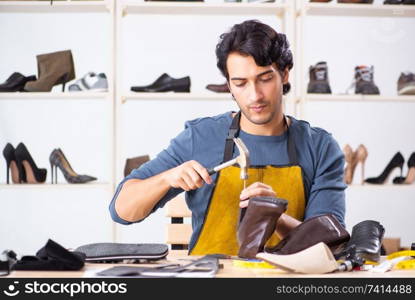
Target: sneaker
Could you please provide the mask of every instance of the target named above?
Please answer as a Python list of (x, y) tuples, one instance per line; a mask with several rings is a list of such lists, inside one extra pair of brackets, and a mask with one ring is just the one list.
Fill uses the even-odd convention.
[(355, 67), (355, 75), (354, 80), (351, 85), (345, 93), (350, 94), (353, 87), (355, 94), (359, 94), (376, 95), (380, 94), (378, 87), (374, 83), (374, 66), (367, 66), (361, 65)]
[(410, 72), (402, 72), (398, 80), (397, 85), (398, 94), (401, 95), (415, 95), (415, 74)]
[(327, 63), (323, 61), (309, 67), (309, 74), (310, 80), (308, 84), (307, 93), (323, 93), (330, 94), (331, 90), (328, 79), (328, 70)]
[(97, 74), (93, 72), (88, 72), (86, 75), (69, 86), (68, 90), (72, 92), (81, 91), (82, 91), (104, 92), (108, 91), (108, 84), (106, 76), (104, 73), (101, 73)]

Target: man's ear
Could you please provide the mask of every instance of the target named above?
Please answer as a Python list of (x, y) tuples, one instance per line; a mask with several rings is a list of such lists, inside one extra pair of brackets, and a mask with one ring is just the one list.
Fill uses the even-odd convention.
[(285, 68), (285, 69), (282, 75), (283, 75), (282, 78), (282, 82), (283, 84), (287, 84), (289, 80), (289, 72), (288, 68)]

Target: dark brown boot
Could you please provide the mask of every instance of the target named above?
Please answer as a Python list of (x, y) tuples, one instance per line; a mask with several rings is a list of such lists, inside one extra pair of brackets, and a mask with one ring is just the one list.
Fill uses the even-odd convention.
[(60, 84), (63, 84), (62, 92), (64, 90), (66, 82), (75, 79), (75, 72), (73, 59), (72, 55), (71, 50), (66, 50), (57, 52), (37, 55), (38, 69), (38, 80), (34, 81), (30, 81), (26, 83), (24, 89), (29, 92), (48, 92), (52, 90), (53, 86)]
[(275, 230), (277, 222), (282, 213), (286, 211), (288, 203), (288, 200), (272, 197), (254, 197), (249, 200), (249, 204), (245, 214), (239, 226), (238, 233), (238, 239), (240, 248), (239, 251), (238, 256), (244, 258), (255, 258), (256, 254), (263, 251), (265, 244)]
[(144, 156), (140, 156), (132, 158), (127, 159), (125, 164), (124, 171), (124, 177), (125, 177), (131, 173), (132, 171), (133, 170), (139, 167), (146, 162), (150, 160), (150, 159), (149, 155), (142, 155)]

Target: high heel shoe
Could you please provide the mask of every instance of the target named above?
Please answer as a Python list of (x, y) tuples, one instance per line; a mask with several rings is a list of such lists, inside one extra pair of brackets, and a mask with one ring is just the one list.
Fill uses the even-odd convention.
[(346, 166), (344, 176), (344, 182), (347, 184), (351, 184), (353, 180), (354, 174), (355, 169), (359, 162), (360, 164), (361, 162), (361, 180), (363, 184), (364, 176), (364, 167), (366, 159), (368, 155), (368, 151), (364, 145), (360, 144), (356, 150), (357, 151), (352, 151), (352, 149), (349, 145), (345, 145), (343, 149), (343, 151), (347, 165)]
[(25, 176), (24, 172), (20, 171), (19, 171), (15, 155), (15, 148), (9, 143), (7, 143), (7, 144), (3, 150), (3, 156), (5, 157), (6, 161), (6, 166), (7, 170), (6, 181), (8, 185), (10, 180), (9, 177), (9, 170), (10, 168), (12, 182), (17, 184), (23, 181), (25, 181)]
[(367, 183), (376, 184), (383, 184), (395, 168), (398, 167), (401, 169), (401, 177), (402, 175), (402, 171), (404, 162), (404, 158), (400, 152), (397, 152), (385, 168), (383, 172), (377, 177), (368, 178), (364, 181)]
[(345, 155), (346, 166), (344, 172), (344, 182), (347, 184), (351, 184), (353, 180), (354, 171), (357, 163), (356, 156), (356, 154), (348, 144), (346, 144), (343, 149), (344, 157)]
[(411, 184), (415, 182), (415, 152), (413, 152), (410, 157), (407, 163), (408, 167), (408, 172), (406, 177), (399, 176), (394, 178), (393, 183), (396, 184)]
[(57, 182), (57, 168), (59, 167), (65, 178), (68, 183), (85, 183), (96, 180), (97, 178), (87, 175), (80, 175), (75, 172), (71, 166), (69, 162), (63, 153), (61, 149), (57, 148), (59, 149), (54, 149), (50, 155), (49, 159), (51, 166), (51, 172), (52, 184)]
[(19, 143), (15, 150), (15, 155), (17, 163), (17, 166), (19, 170), (19, 174), (24, 170), (26, 178), (21, 181), (32, 184), (41, 183), (45, 182), (47, 173), (47, 170), (43, 168), (38, 168), (29, 152), (26, 147), (23, 143)]
[(53, 86), (60, 84), (63, 84), (62, 91), (64, 91), (66, 82), (73, 80), (75, 77), (75, 72), (73, 59), (72, 55), (71, 50), (66, 50), (57, 52), (37, 55), (38, 69), (38, 80), (34, 81), (30, 81), (26, 83), (24, 89), (29, 92), (48, 92), (52, 90)]

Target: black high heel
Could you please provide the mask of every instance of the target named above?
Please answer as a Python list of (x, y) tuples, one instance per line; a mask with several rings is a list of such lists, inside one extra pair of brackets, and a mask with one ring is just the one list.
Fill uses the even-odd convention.
[(51, 163), (52, 179), (52, 185), (53, 183), (57, 184), (57, 168), (59, 167), (65, 178), (68, 183), (85, 183), (96, 180), (98, 178), (87, 175), (80, 175), (75, 172), (71, 166), (69, 162), (63, 153), (61, 149), (58, 148), (53, 150), (49, 157), (50, 165)]
[(3, 156), (5, 157), (6, 161), (6, 173), (7, 171), (6, 180), (6, 181), (8, 185), (10, 180), (9, 177), (9, 170), (10, 168), (12, 182), (17, 184), (18, 183), (24, 182), (26, 180), (24, 170), (19, 170), (17, 162), (15, 155), (15, 148), (9, 143), (7, 143), (7, 144), (3, 150)]
[(398, 167), (401, 169), (401, 177), (402, 175), (402, 171), (404, 162), (404, 158), (400, 152), (397, 152), (388, 164), (382, 173), (382, 174), (377, 177), (374, 177), (365, 179), (366, 184), (367, 183), (374, 184), (383, 184), (388, 177), (395, 168)]
[(394, 178), (393, 183), (396, 184), (411, 184), (415, 182), (415, 152), (413, 152), (410, 157), (407, 163), (408, 167), (407, 177), (399, 176)]
[(19, 143), (15, 150), (15, 154), (18, 170), (19, 168), (19, 173), (25, 171), (25, 180), (22, 181), (32, 184), (41, 183), (46, 181), (47, 170), (43, 168), (38, 168), (29, 152), (26, 147), (23, 143)]

